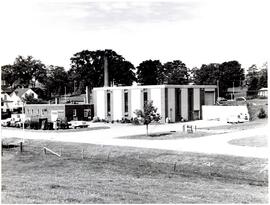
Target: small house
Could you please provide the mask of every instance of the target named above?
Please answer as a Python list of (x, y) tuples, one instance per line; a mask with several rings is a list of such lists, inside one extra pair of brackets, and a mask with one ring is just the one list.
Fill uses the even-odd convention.
[(89, 104), (26, 104), (25, 106), (25, 110), (24, 110), (26, 118), (30, 118), (32, 120), (45, 119), (49, 122), (53, 122), (57, 120), (58, 119), (63, 121), (65, 120), (69, 121), (74, 120), (88, 120), (92, 119), (93, 115), (93, 106)]
[(258, 96), (261, 97), (268, 97), (268, 88), (261, 88), (258, 92)]
[(242, 97), (246, 97), (247, 95), (247, 91), (248, 91), (247, 87), (243, 87), (239, 86), (241, 87), (231, 87), (227, 89), (227, 95), (231, 97), (232, 98)]
[(23, 98), (25, 98), (27, 94), (28, 96), (30, 95), (34, 97), (32, 98), (38, 99), (38, 95), (30, 88), (19, 88), (15, 90), (10, 94), (10, 95), (12, 102), (13, 100), (12, 105), (12, 109), (22, 108), (23, 106)]

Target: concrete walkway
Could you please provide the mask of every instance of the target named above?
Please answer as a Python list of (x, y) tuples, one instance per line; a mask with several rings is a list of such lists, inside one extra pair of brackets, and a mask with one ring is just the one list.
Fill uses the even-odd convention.
[[(267, 158), (269, 153), (268, 148), (264, 148), (241, 146), (232, 145), (227, 142), (234, 139), (254, 136), (260, 134), (267, 134), (267, 127), (258, 128), (249, 130), (240, 131), (197, 138), (193, 138), (162, 140), (150, 140), (128, 139), (120, 139), (118, 137), (134, 135), (145, 134), (145, 126), (119, 125), (115, 125), (107, 124), (112, 127), (109, 129), (95, 130), (75, 132), (62, 132), (40, 131), (33, 131), (27, 130), (23, 133), (22, 129), (9, 129), (3, 128), (1, 132), (1, 138), (12, 137), (21, 137), (27, 139), (43, 139), (57, 141), (72, 142), (96, 144), (137, 147), (181, 151), (194, 152), (201, 153), (230, 155), (248, 157)], [(182, 129), (183, 123), (176, 123), (172, 124), (152, 125), (149, 128), (150, 133), (170, 131), (181, 131)], [(185, 124), (196, 124), (198, 128), (209, 127), (209, 122), (201, 121), (193, 121)], [(222, 125), (225, 123), (212, 121), (210, 126), (217, 126)], [(91, 124), (91, 126), (104, 126), (104, 124), (98, 124)]]

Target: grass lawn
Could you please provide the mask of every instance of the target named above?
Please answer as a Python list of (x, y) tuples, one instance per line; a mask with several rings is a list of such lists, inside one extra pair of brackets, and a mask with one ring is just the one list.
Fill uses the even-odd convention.
[(243, 146), (258, 147), (267, 147), (268, 140), (267, 139), (267, 135), (258, 135), (256, 136), (250, 137), (238, 139), (235, 139), (228, 142), (229, 143), (235, 145)]
[[(124, 147), (110, 146), (57, 142), (38, 140), (26, 140), (24, 148), (24, 152), (20, 153), (18, 148), (5, 149), (2, 158), (2, 203), (111, 203), (268, 203), (268, 174), (263, 169), (267, 163), (267, 159), (262, 159), (200, 154), (149, 149)], [(42, 151), (43, 145), (57, 152), (62, 151), (62, 158), (49, 154), (45, 155)]]
[(255, 119), (257, 120), (247, 122), (234, 124), (229, 124), (220, 126), (210, 127), (212, 126), (205, 128), (198, 128), (198, 130), (224, 130), (224, 132), (238, 131), (243, 130), (251, 129), (261, 127), (267, 126), (268, 122), (268, 119)]
[(209, 136), (209, 133), (207, 132), (198, 131), (198, 132), (191, 133), (181, 132), (163, 132), (151, 134), (150, 133), (147, 137), (145, 134), (139, 135), (135, 135), (123, 137), (117, 137), (120, 139), (138, 139), (155, 140), (170, 140), (177, 139), (190, 138), (194, 138), (206, 136)]

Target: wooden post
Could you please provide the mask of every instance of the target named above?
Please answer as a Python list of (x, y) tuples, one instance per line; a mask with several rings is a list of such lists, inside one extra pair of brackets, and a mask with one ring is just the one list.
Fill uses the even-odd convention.
[(20, 152), (23, 152), (23, 142), (20, 142)]
[(44, 151), (46, 155), (46, 151), (48, 151), (53, 154), (59, 157), (62, 157), (60, 155), (53, 151), (48, 148), (44, 147)]
[(44, 146), (43, 150), (45, 155), (46, 155), (46, 148)]
[(109, 161), (110, 153), (109, 151), (107, 158), (108, 162)]
[(84, 149), (82, 147), (81, 155), (81, 159), (84, 159)]
[(176, 161), (174, 164), (174, 173), (176, 170)]

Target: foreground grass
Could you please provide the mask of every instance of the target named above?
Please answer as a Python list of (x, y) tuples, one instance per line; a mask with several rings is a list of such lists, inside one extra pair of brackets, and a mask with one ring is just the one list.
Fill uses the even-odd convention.
[[(268, 179), (267, 170), (262, 170), (267, 163), (267, 159), (248, 158), (178, 152), (149, 149), (82, 144), (28, 140), (25, 144), (23, 153), (19, 153), (17, 148), (4, 150), (4, 154), (2, 158), (2, 203), (268, 203), (267, 192)], [(42, 151), (43, 145), (59, 153), (62, 149), (62, 158), (52, 155), (45, 155)]]

